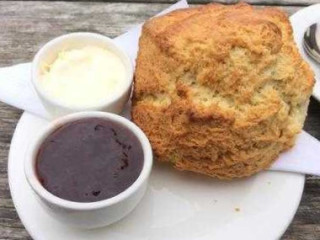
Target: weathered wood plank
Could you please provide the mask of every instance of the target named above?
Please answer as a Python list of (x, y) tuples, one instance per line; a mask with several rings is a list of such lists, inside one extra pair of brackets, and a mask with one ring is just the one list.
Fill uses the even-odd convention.
[[(113, 37), (118, 35), (134, 25), (143, 21), (168, 6), (168, 4), (120, 3), (86, 2), (33, 2), (11, 1), (0, 1), (0, 67), (17, 63), (30, 61), (40, 46), (52, 38), (72, 31), (87, 31), (98, 32)], [(11, 200), (7, 180), (7, 157), (13, 132), (21, 112), (0, 102), (0, 239), (31, 239), (18, 218)], [(308, 177), (305, 190), (300, 207), (294, 220), (282, 239), (288, 240), (311, 240), (320, 239), (320, 179), (315, 177)], [(319, 104), (312, 98), (305, 129), (320, 140), (320, 117)], [(285, 6), (284, 10), (291, 14), (302, 8), (297, 6)], [(303, 0), (292, 2), (308, 2)], [(193, 2), (200, 2), (200, 0), (193, 0)]]
[(0, 38), (0, 64), (1, 66), (28, 61), (30, 61), (40, 46), (49, 40), (60, 35), (70, 32), (81, 31), (88, 31), (101, 33), (110, 37), (114, 37), (128, 30), (130, 27), (142, 22), (168, 6), (168, 4), (153, 4), (151, 8), (149, 4), (98, 3), (94, 2), (14, 2), (16, 1), (4, 2), (0, 2), (0, 27), (1, 31)]
[[(211, 3), (213, 2), (227, 4), (232, 4), (240, 2), (245, 2), (256, 5), (276, 5), (297, 6), (307, 6), (313, 4), (320, 3), (319, 0), (244, 0), (246, 1), (238, 0), (188, 0), (189, 5), (190, 4), (198, 4)], [(174, 3), (178, 1), (176, 0), (123, 0), (119, 1), (109, 0), (94, 0), (91, 2), (102, 2), (111, 3), (116, 2), (137, 3), (154, 3), (152, 4), (159, 3)], [(68, 1), (82, 1), (87, 2), (87, 0), (65, 0)], [(38, 1), (44, 1), (42, 0), (35, 0)], [(0, 0), (3, 1), (8, 1), (6, 0)], [(51, 1), (49, 0), (44, 0), (47, 1)], [(24, 1), (28, 1), (30, 0), (26, 0)]]
[[(55, 37), (69, 32), (80, 31), (88, 31), (101, 33), (111, 37), (116, 36), (138, 23), (142, 22), (168, 6), (168, 4), (152, 4), (152, 7), (148, 4), (110, 3), (88, 2), (20, 2), (13, 1), (0, 2), (0, 24), (1, 28), (0, 41), (0, 64), (1, 66), (28, 61), (30, 61), (39, 47), (49, 40)], [(295, 12), (302, 7), (281, 7), (290, 14)]]

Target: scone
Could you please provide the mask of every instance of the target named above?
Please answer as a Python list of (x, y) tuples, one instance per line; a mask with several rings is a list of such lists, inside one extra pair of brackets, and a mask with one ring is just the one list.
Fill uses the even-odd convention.
[(313, 73), (300, 56), (293, 38), (291, 25), (285, 13), (278, 9), (272, 8), (256, 9), (244, 3), (230, 6), (212, 4), (190, 9), (178, 10), (163, 16), (154, 18), (145, 23), (140, 38), (134, 85), (132, 119), (147, 135), (152, 145), (157, 160), (171, 162), (177, 169), (191, 171), (223, 179), (248, 176), (267, 168), (275, 161), (281, 152), (293, 146), (296, 136), (302, 129), (314, 81)]

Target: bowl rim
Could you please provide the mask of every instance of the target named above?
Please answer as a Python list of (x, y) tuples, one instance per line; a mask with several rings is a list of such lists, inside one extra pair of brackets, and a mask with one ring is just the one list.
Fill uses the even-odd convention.
[[(133, 82), (133, 63), (127, 53), (120, 47), (110, 38), (101, 34), (88, 32), (74, 32), (59, 36), (51, 40), (42, 46), (33, 58), (31, 70), (31, 80), (32, 84), (36, 91), (40, 96), (42, 98), (52, 105), (53, 105), (62, 109), (69, 109), (75, 111), (87, 111), (103, 109), (115, 103), (120, 100), (128, 91), (131, 87)], [(124, 88), (116, 94), (115, 94), (110, 98), (100, 102), (98, 104), (86, 106), (75, 106), (63, 103), (63, 102), (48, 95), (44, 90), (39, 83), (38, 72), (41, 65), (41, 61), (43, 57), (52, 51), (59, 52), (59, 50), (51, 50), (56, 46), (60, 44), (65, 41), (72, 39), (82, 39), (80, 38), (86, 39), (90, 38), (99, 41), (105, 45), (107, 49), (111, 51), (119, 57), (124, 65), (127, 72), (126, 80), (126, 84)]]
[[(141, 129), (132, 122), (121, 116), (115, 114), (95, 111), (89, 112), (80, 112), (67, 115), (60, 118), (52, 122), (38, 134), (28, 148), (24, 161), (24, 171), (27, 181), (31, 187), (39, 197), (51, 204), (58, 207), (71, 210), (95, 210), (114, 205), (127, 199), (142, 187), (143, 187), (145, 181), (148, 181), (148, 178), (152, 169), (153, 161), (152, 149), (148, 139)], [(137, 179), (127, 189), (113, 197), (95, 202), (76, 202), (60, 198), (51, 193), (43, 187), (38, 179), (34, 165), (35, 165), (36, 155), (40, 146), (47, 136), (48, 136), (60, 126), (70, 122), (72, 122), (86, 118), (100, 118), (116, 122), (124, 126), (138, 138), (142, 147), (144, 156), (143, 167)]]

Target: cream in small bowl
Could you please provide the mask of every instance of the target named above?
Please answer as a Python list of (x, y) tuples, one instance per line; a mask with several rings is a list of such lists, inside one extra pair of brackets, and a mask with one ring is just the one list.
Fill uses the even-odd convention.
[(108, 38), (99, 34), (89, 33), (71, 33), (57, 38), (47, 43), (36, 55), (33, 62), (32, 73), (32, 82), (44, 105), (52, 117), (55, 117), (78, 111), (93, 110), (112, 112), (117, 113), (121, 112), (125, 104), (128, 100), (131, 88), (133, 71), (132, 63), (127, 55)]
[(142, 198), (145, 192), (152, 165), (152, 152), (150, 144), (146, 136), (135, 124), (124, 118), (115, 114), (99, 112), (81, 112), (62, 117), (51, 123), (47, 128), (42, 131), (30, 146), (26, 154), (25, 165), (25, 174), (29, 184), (41, 201), (48, 213), (61, 222), (83, 228), (92, 228), (104, 226), (119, 220), (132, 211)]

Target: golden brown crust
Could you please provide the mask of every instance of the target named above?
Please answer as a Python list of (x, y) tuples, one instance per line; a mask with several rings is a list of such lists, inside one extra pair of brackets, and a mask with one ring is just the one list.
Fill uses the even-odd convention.
[(291, 26), (287, 16), (280, 10), (272, 8), (256, 9), (247, 4), (241, 4), (230, 6), (211, 4), (196, 8), (178, 10), (164, 16), (153, 18), (144, 24), (140, 40), (135, 77), (132, 117), (134, 122), (144, 130), (150, 140), (156, 157), (162, 161), (170, 161), (176, 168), (200, 173), (224, 179), (251, 175), (270, 166), (280, 153), (293, 145), (296, 134), (301, 131), (306, 114), (307, 106), (314, 82), (312, 72), (299, 54), (293, 39)]

